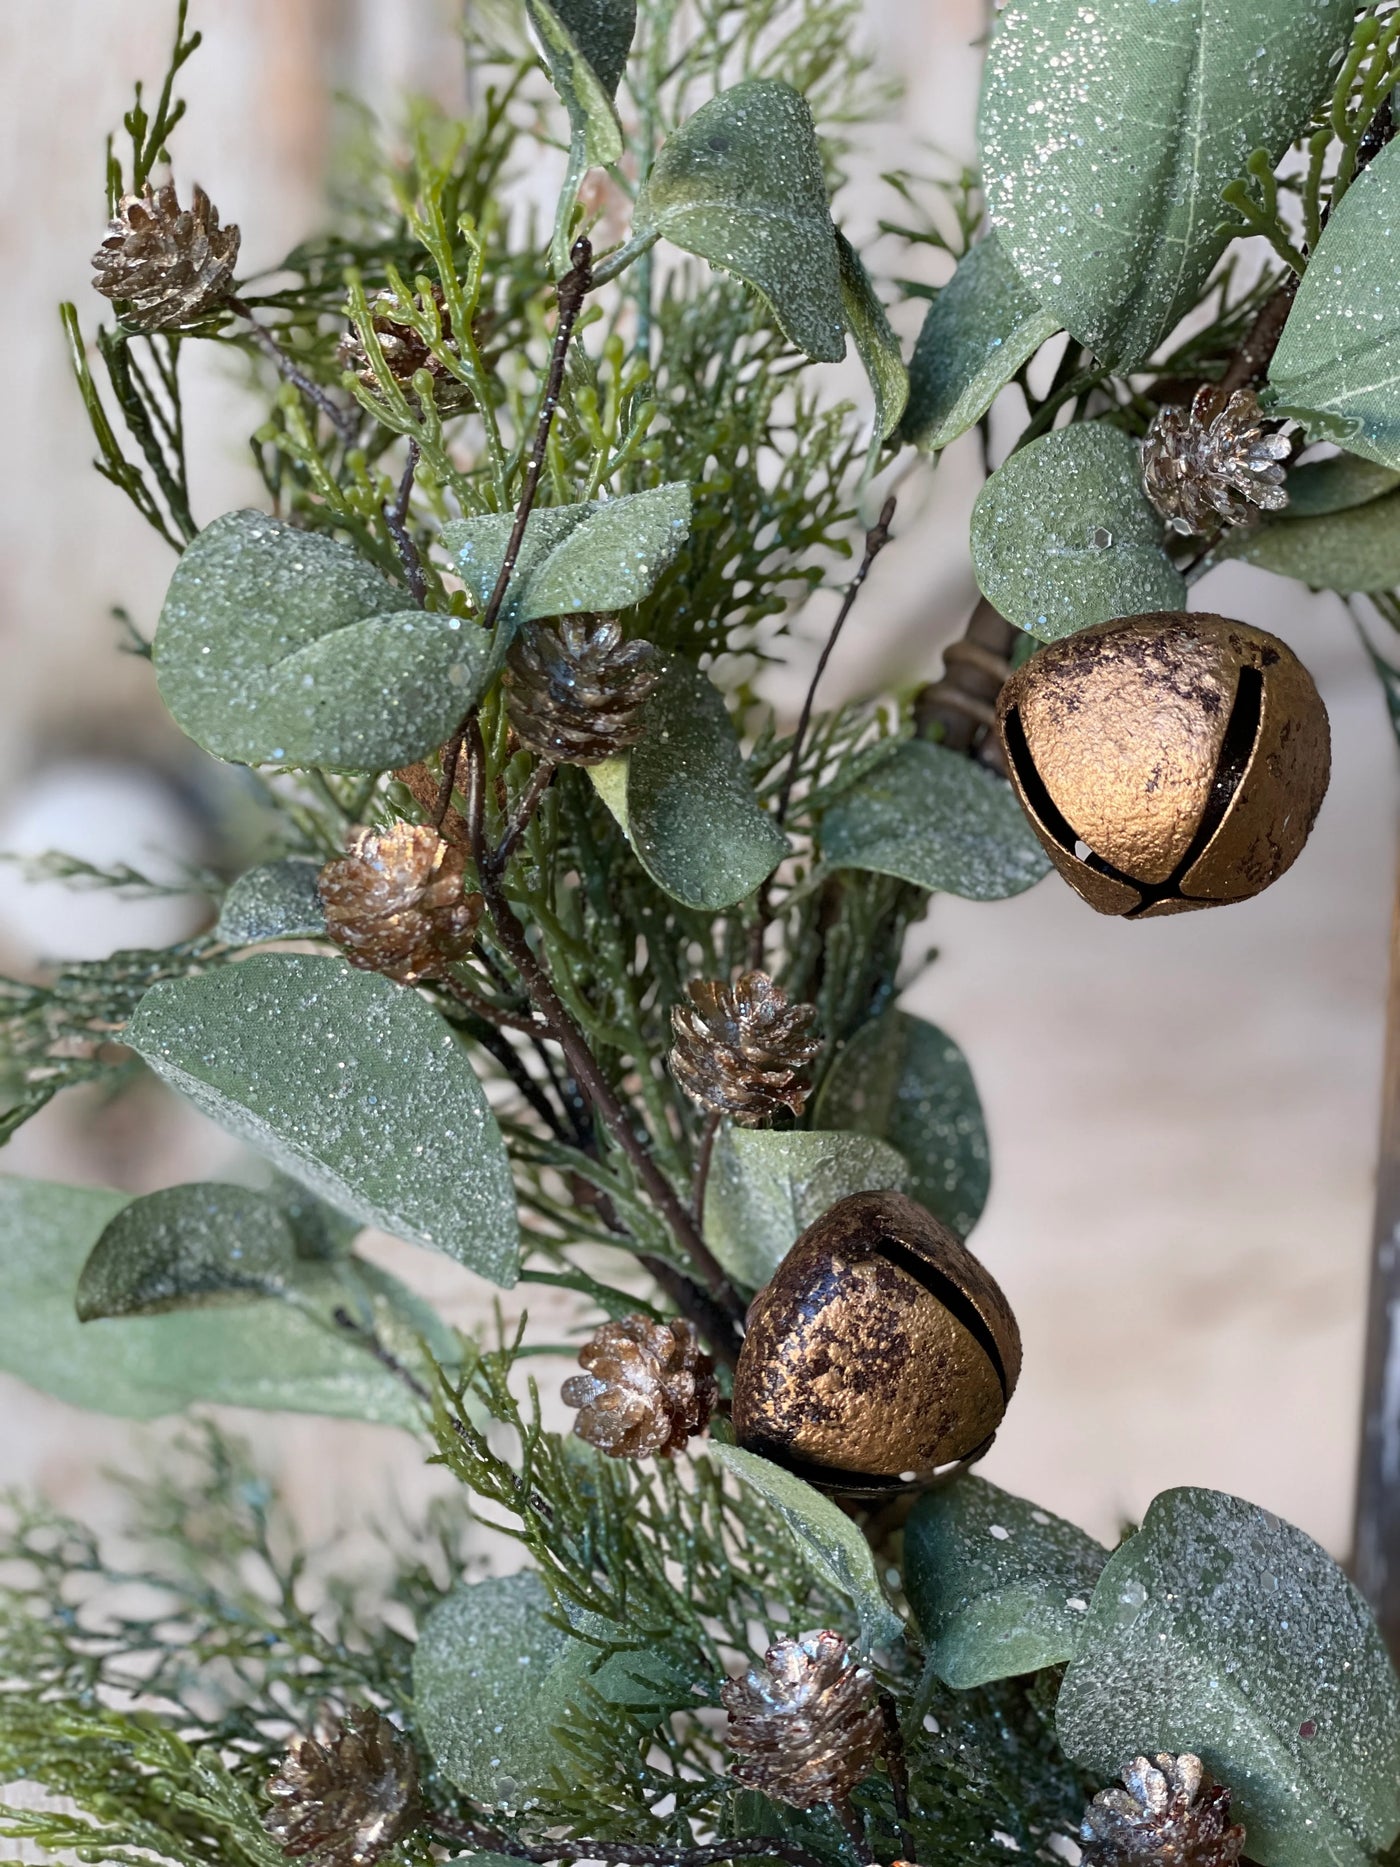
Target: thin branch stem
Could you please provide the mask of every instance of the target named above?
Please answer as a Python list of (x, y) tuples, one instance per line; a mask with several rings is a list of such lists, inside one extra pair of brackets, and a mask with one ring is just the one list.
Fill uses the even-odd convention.
[(703, 1226), (704, 1204), (715, 1144), (720, 1130), (722, 1116), (713, 1111), (707, 1117), (701, 1136), (696, 1158), (691, 1204), (693, 1217), (697, 1226)]
[(253, 337), (283, 377), (300, 391), (330, 422), (343, 442), (351, 443), (358, 429), (359, 418), (356, 410), (333, 399), (322, 386), (309, 377), (282, 347), (272, 330), (262, 324), (252, 309), (240, 297), (230, 296), (225, 302), (229, 310), (248, 324)]
[(630, 1844), (589, 1840), (561, 1840), (540, 1844), (526, 1843), (492, 1829), (485, 1824), (432, 1812), (427, 1819), (431, 1828), (442, 1838), (460, 1842), (474, 1851), (494, 1852), (547, 1867), (550, 1863), (588, 1859), (618, 1867), (714, 1867), (715, 1863), (757, 1857), (779, 1859), (795, 1867), (827, 1867), (819, 1858), (793, 1843), (770, 1837), (734, 1838), (687, 1850), (667, 1844)]
[(408, 445), (408, 458), (394, 501), (384, 507), (385, 522), (397, 548), (407, 584), (417, 607), (425, 608), (428, 592), (420, 554), (407, 528), (407, 519), (414, 480), (420, 456), (418, 443), (410, 438)]
[(847, 1836), (858, 1861), (865, 1867), (869, 1867), (873, 1860), (868, 1840), (865, 1821), (850, 1799), (846, 1797), (834, 1800), (830, 1804)]
[(891, 1693), (882, 1690), (879, 1699), (885, 1730), (885, 1758), (895, 1810), (903, 1859), (911, 1861), (915, 1858), (915, 1845), (910, 1830), (911, 1811), (907, 1760), (896, 1701)]
[(520, 799), (500, 843), (488, 859), (498, 874), (503, 871), (530, 824), (538, 807), (558, 770), (558, 766), (549, 760), (541, 760), (536, 766)]

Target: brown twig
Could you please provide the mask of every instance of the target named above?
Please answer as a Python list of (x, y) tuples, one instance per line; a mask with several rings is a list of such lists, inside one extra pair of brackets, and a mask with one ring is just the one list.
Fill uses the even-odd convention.
[(879, 1701), (885, 1729), (885, 1758), (891, 1789), (903, 1858), (907, 1861), (914, 1860), (914, 1844), (909, 1825), (911, 1817), (908, 1767), (897, 1706), (892, 1694), (881, 1690)]
[(848, 1797), (832, 1800), (831, 1806), (845, 1832), (858, 1861), (865, 1867), (870, 1867), (873, 1857), (869, 1844), (864, 1818)]
[(408, 459), (395, 499), (384, 508), (385, 522), (397, 548), (408, 586), (418, 608), (425, 608), (428, 592), (420, 554), (407, 529), (407, 518), (414, 479), (420, 455), (418, 443), (410, 438), (408, 445)]
[(352, 407), (337, 402), (303, 370), (283, 348), (272, 331), (260, 321), (254, 311), (239, 297), (231, 296), (225, 301), (227, 308), (249, 325), (251, 334), (285, 380), (298, 389), (332, 424), (342, 441), (348, 444), (354, 439), (359, 424), (357, 411)]
[(702, 1131), (696, 1158), (691, 1205), (692, 1213), (697, 1226), (703, 1226), (705, 1198), (715, 1145), (723, 1118), (716, 1112), (711, 1112), (707, 1117)]
[(558, 766), (547, 760), (541, 760), (534, 769), (526, 787), (518, 801), (510, 822), (497, 848), (488, 858), (498, 875), (503, 871), (531, 822), (540, 803), (557, 773)]
[(605, 1863), (609, 1867), (712, 1867), (724, 1861), (761, 1857), (781, 1860), (793, 1867), (827, 1867), (825, 1862), (797, 1845), (771, 1837), (734, 1838), (687, 1850), (667, 1844), (630, 1844), (591, 1840), (558, 1840), (540, 1844), (526, 1843), (496, 1831), (484, 1824), (431, 1811), (427, 1822), (440, 1837), (460, 1842), (474, 1851), (493, 1852), (546, 1867), (551, 1863), (585, 1859)]

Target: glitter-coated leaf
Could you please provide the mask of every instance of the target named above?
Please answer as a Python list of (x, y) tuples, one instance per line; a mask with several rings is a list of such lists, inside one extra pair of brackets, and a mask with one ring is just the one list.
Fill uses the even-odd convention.
[(639, 195), (632, 221), (636, 235), (658, 234), (746, 282), (767, 300), (785, 337), (815, 360), (838, 361), (845, 355), (845, 316), (836, 239), (810, 106), (796, 90), (774, 79), (749, 79), (718, 94), (681, 125), (663, 145)]
[(188, 546), (172, 578), (154, 644), (154, 664), (161, 695), (180, 728), (216, 757), (240, 763), (369, 772), (398, 767), (423, 757), (447, 737), (477, 694), (486, 666), (488, 639), (475, 625), (458, 617), (408, 609), (400, 592), (344, 544), (250, 510), (218, 518)]
[(1369, 503), (1400, 486), (1400, 468), (1386, 467), (1352, 454), (1342, 453), (1328, 458), (1290, 468), (1287, 476), (1288, 512), (1291, 518), (1317, 517), (1346, 510)]
[(613, 100), (624, 68), (636, 26), (636, 0), (526, 0), (527, 13), (539, 40), (552, 82), (567, 110), (574, 135), (590, 164), (605, 165), (619, 161), (625, 145)]
[(1269, 372), (1269, 404), (1274, 412), (1297, 417), (1313, 440), (1328, 440), (1383, 466), (1400, 469), (1400, 313), (1395, 288), (1400, 220), (1400, 143), (1391, 142), (1356, 179), (1328, 223), (1300, 285)]
[(162, 1077), (220, 1125), (269, 1155), (279, 1166), (358, 1220), (446, 1253), (502, 1286), (514, 1283), (520, 1250), (514, 1190), (504, 1143), (464, 1049), (425, 998), (378, 975), (354, 971), (335, 958), (267, 953), (205, 974), (160, 983), (145, 995), (123, 1037)]
[(1318, 517), (1287, 517), (1228, 535), (1218, 555), (1242, 560), (1257, 567), (1295, 579), (1315, 589), (1329, 589), (1345, 594), (1390, 590), (1400, 583), (1400, 493)]
[(921, 1496), (910, 1516), (904, 1538), (904, 1585), (938, 1677), (958, 1691), (1062, 1663), (1074, 1655), (1094, 1587), (1109, 1552), (1077, 1527), (966, 1472)]
[(965, 1238), (987, 1202), (990, 1180), (989, 1148), (983, 1113), (970, 1068), (961, 1050), (941, 1029), (896, 1008), (863, 1027), (837, 1057), (822, 1086), (812, 1119), (816, 1128), (854, 1131), (879, 1137), (897, 1149), (910, 1168), (907, 1194)]
[(901, 422), (909, 396), (909, 373), (905, 366), (899, 341), (861, 260), (845, 236), (838, 229), (836, 237), (846, 321), (875, 397), (875, 414), (870, 462), (878, 462), (881, 445)]
[(869, 1543), (853, 1521), (839, 1506), (801, 1479), (755, 1454), (719, 1441), (709, 1441), (704, 1448), (707, 1454), (781, 1513), (806, 1563), (850, 1600), (860, 1620), (862, 1650), (867, 1652), (876, 1645), (887, 1645), (901, 1637), (903, 1628), (882, 1589)]
[(242, 1301), (284, 1293), (296, 1278), (297, 1244), (286, 1216), (272, 1197), (245, 1187), (215, 1183), (194, 1183), (171, 1187), (133, 1200), (108, 1223), (84, 1266), (74, 1298), (78, 1317), (86, 1322), (100, 1317), (150, 1315), (223, 1301)]
[(238, 876), (225, 895), (216, 929), (217, 938), (231, 946), (245, 946), (273, 940), (317, 935), (325, 931), (324, 913), (316, 884), (320, 865), (306, 858), (287, 858), (255, 867)]
[(1062, 1685), (1055, 1718), (1061, 1742), (1072, 1760), (1106, 1782), (1137, 1754), (1191, 1750), (1233, 1791), (1233, 1815), (1248, 1827), (1248, 1856), (1271, 1867), (1363, 1867), (1400, 1832), (1400, 1687), (1368, 1607), (1336, 1563), (1304, 1533), (1254, 1505), (1219, 1492), (1184, 1487), (1157, 1496), (1137, 1532), (1110, 1559), (1095, 1589), (1079, 1646)]
[(1196, 299), (1224, 245), (1222, 191), (1259, 147), (1275, 162), (1304, 128), (1331, 85), (1332, 58), (1347, 46), (1355, 10), (1353, 0), (1070, 0), (1013, 0), (998, 22), (984, 78), (980, 127), (991, 220), (1009, 257), (1044, 307), (1105, 361), (1126, 367), (1146, 359)]
[(821, 820), (821, 851), (831, 867), (860, 869), (896, 876), (923, 888), (976, 900), (998, 900), (1024, 891), (1049, 872), (1049, 863), (1007, 783), (961, 753), (924, 741), (904, 741), (834, 800)]
[(706, 1240), (726, 1271), (750, 1291), (768, 1282), (800, 1234), (839, 1200), (853, 1193), (875, 1190), (907, 1191), (911, 1172), (902, 1157), (884, 1141), (859, 1133), (752, 1130), (724, 1129), (717, 1140), (707, 1186), (704, 1217)]
[(971, 248), (928, 310), (910, 365), (910, 394), (902, 429), (905, 439), (927, 452), (940, 450), (973, 426), (1026, 362), (1062, 327), (1056, 315), (1043, 309), (1005, 255), (994, 233), (988, 235)]
[(1143, 491), (1138, 446), (1129, 436), (1098, 423), (1077, 423), (1038, 439), (1009, 457), (985, 484), (974, 508), (970, 533), (974, 568), (981, 591), (1010, 622), (1047, 642), (1088, 626), (1119, 617), (1186, 608), (1186, 585), (1166, 554), (1163, 525)]

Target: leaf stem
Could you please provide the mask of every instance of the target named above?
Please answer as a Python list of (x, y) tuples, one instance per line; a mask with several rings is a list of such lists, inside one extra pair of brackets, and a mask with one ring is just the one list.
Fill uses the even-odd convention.
[(244, 300), (231, 294), (225, 301), (227, 308), (249, 325), (252, 336), (286, 381), (292, 384), (330, 421), (342, 441), (348, 445), (354, 439), (358, 426), (358, 415), (353, 409), (334, 400), (321, 385), (308, 376), (283, 348), (272, 331), (262, 323)]
[(411, 437), (408, 442), (408, 457), (395, 499), (384, 508), (385, 522), (399, 554), (408, 586), (417, 607), (425, 608), (428, 593), (420, 554), (407, 528), (407, 519), (414, 479), (420, 456), (419, 444)]

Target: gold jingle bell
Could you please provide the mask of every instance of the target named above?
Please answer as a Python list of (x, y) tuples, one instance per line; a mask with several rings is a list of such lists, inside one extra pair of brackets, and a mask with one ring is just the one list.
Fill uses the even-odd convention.
[(1009, 776), (1037, 835), (1060, 873), (1094, 909), (1106, 914), (1145, 918), (1245, 900), (1261, 892), (1288, 869), (1302, 850), (1325, 795), (1331, 766), (1327, 712), (1309, 673), (1285, 644), (1263, 630), (1206, 613), (1161, 613), (1092, 626), (1044, 648), (1012, 676), (1000, 694), (997, 712)]
[(735, 1376), (732, 1421), (738, 1443), (825, 1489), (855, 1495), (880, 1495), (984, 1449), (999, 1425), (1020, 1371), (1021, 1345), (1016, 1321), (999, 1287), (954, 1234), (919, 1205), (897, 1193), (856, 1194), (837, 1203), (802, 1234), (752, 1306)]

